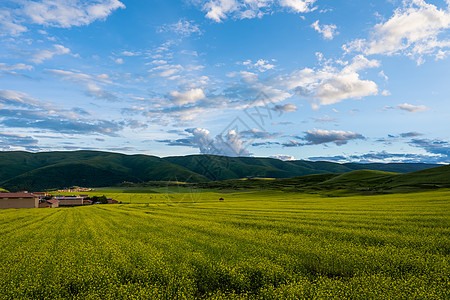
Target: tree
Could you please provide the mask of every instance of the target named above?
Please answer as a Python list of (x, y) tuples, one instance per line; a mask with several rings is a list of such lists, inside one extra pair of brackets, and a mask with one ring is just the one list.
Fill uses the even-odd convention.
[(103, 196), (99, 197), (97, 201), (101, 204), (107, 204), (108, 202), (107, 198), (104, 194)]
[(103, 196), (94, 196), (90, 197), (90, 200), (94, 203), (107, 204), (108, 202), (108, 201), (105, 195), (101, 195)]

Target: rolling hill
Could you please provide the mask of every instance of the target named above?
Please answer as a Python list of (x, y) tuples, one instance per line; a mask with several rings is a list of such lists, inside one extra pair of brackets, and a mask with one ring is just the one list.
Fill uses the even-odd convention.
[(408, 173), (396, 173), (372, 170), (357, 170), (341, 174), (337, 173), (327, 174), (310, 175), (284, 179), (266, 180), (262, 179), (230, 180), (201, 183), (196, 184), (196, 187), (221, 190), (278, 190), (308, 192), (322, 192), (327, 193), (331, 191), (339, 191), (345, 194), (354, 193), (373, 194), (388, 193), (411, 192), (442, 188), (450, 188), (450, 165), (446, 165)]
[(33, 153), (18, 151), (0, 152), (0, 187), (11, 191), (24, 190), (36, 191), (45, 189), (71, 187), (75, 185), (79, 186), (94, 187), (109, 186), (127, 182), (139, 183), (151, 181), (170, 181), (203, 182), (257, 177), (272, 178), (289, 178), (316, 174), (345, 173), (363, 169), (404, 173), (428, 169), (437, 165), (427, 164), (341, 164), (329, 162), (291, 161), (284, 161), (268, 158), (246, 157), (227, 157), (208, 155), (196, 155), (160, 158), (155, 156), (143, 155), (128, 155), (116, 153), (96, 151), (64, 151)]

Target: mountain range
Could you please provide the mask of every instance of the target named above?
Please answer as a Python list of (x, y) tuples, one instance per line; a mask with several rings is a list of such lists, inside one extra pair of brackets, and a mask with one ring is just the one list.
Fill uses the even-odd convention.
[(426, 169), (438, 166), (433, 164), (410, 163), (346, 163), (342, 164), (322, 161), (315, 162), (302, 160), (286, 161), (269, 158), (247, 157), (229, 157), (209, 155), (200, 155), (178, 156), (161, 158), (148, 155), (127, 155), (118, 153), (95, 151), (62, 151), (33, 153), (20, 151), (5, 151), (0, 153), (0, 187), (12, 191), (25, 190), (34, 191), (75, 186), (92, 187), (98, 187), (111, 186), (126, 182), (140, 183), (150, 181), (179, 181), (196, 183), (255, 177), (264, 178), (288, 178), (316, 174), (345, 173), (363, 169), (388, 172), (407, 173)]

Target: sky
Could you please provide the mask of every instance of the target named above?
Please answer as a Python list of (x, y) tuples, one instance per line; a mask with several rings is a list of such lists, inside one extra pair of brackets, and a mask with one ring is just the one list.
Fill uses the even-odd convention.
[(0, 151), (52, 151), (94, 150), (153, 155), (161, 157), (195, 154), (270, 157), (286, 160), (300, 159), (342, 162), (405, 162), (450, 163), (450, 0), (380, 0), (374, 1), (334, 0), (1, 0), (0, 5)]

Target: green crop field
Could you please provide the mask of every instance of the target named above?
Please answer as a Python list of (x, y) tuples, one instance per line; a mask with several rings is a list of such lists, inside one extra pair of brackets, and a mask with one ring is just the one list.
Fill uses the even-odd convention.
[(221, 194), (209, 192), (199, 193), (137, 194), (104, 190), (98, 192), (127, 203), (118, 205), (97, 205), (73, 208), (0, 210), (0, 299), (192, 299), (196, 298), (277, 299), (315, 298), (320, 299), (348, 298), (355, 299), (450, 299), (450, 190), (408, 194), (336, 197), (274, 191)]

